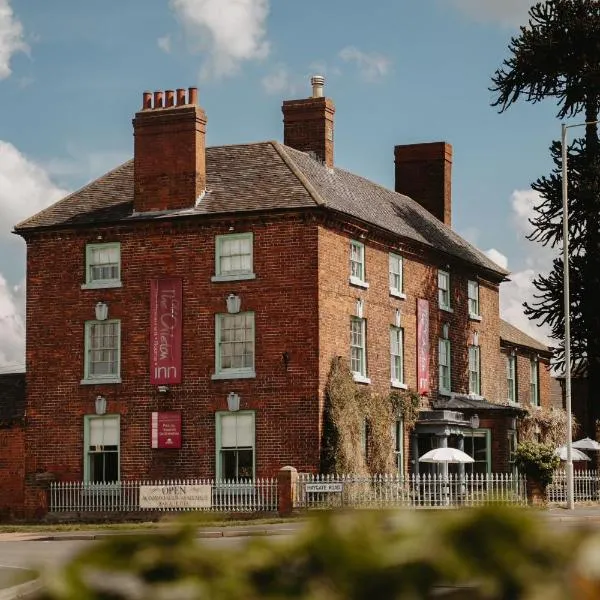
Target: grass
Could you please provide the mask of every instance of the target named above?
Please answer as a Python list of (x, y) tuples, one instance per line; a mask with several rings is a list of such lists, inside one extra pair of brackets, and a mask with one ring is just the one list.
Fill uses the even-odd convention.
[(0, 568), (0, 590), (22, 584), (37, 578), (37, 573), (33, 570), (6, 568)]
[(36, 533), (93, 531), (139, 531), (164, 529), (180, 523), (190, 524), (199, 527), (241, 527), (253, 525), (283, 524), (297, 522), (298, 517), (281, 518), (277, 517), (263, 518), (247, 518), (243, 519), (231, 517), (195, 516), (186, 515), (170, 516), (157, 521), (137, 522), (103, 523), (87, 523), (41, 524), (10, 524), (0, 525), (0, 533)]

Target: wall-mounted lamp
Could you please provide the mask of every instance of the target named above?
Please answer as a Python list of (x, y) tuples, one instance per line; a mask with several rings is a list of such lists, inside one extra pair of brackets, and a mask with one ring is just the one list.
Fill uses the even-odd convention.
[(400, 309), (397, 308), (395, 312), (395, 326), (398, 328), (402, 327), (401, 326), (401, 313)]
[(478, 415), (476, 413), (471, 416), (470, 421), (470, 425), (472, 429), (478, 429), (480, 424), (480, 420)]
[(444, 323), (442, 326), (442, 336), (444, 339), (448, 339), (449, 337), (449, 325), (448, 323)]
[(479, 345), (479, 339), (478, 332), (475, 331), (473, 334), (472, 338), (474, 347)]
[(166, 385), (159, 385), (157, 388), (159, 393), (168, 393), (169, 391), (169, 387)]
[(108, 317), (108, 303), (101, 301), (95, 305), (95, 312), (96, 320), (101, 321), (105, 321)]
[(98, 395), (95, 400), (95, 410), (97, 415), (103, 415), (106, 413), (107, 407), (107, 401), (105, 397), (101, 395)]
[(240, 312), (241, 306), (241, 298), (232, 292), (226, 299), (226, 304), (228, 313), (232, 314), (236, 314)]
[(356, 300), (356, 316), (359, 318), (363, 318), (364, 301), (360, 298)]
[(239, 410), (240, 406), (240, 395), (235, 392), (230, 392), (227, 397), (227, 404), (229, 412), (235, 412)]

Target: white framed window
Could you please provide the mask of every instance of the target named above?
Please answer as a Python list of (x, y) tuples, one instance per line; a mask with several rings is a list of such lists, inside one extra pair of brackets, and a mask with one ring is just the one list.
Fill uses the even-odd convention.
[(514, 430), (510, 430), (507, 432), (508, 454), (509, 472), (517, 476), (518, 471), (516, 465), (516, 451), (518, 443), (517, 432)]
[(395, 421), (392, 425), (392, 441), (394, 449), (394, 458), (397, 475), (404, 475), (404, 422), (402, 418)]
[(359, 287), (368, 288), (369, 286), (366, 281), (365, 258), (365, 248), (363, 243), (352, 240), (350, 242), (350, 283)]
[(469, 394), (477, 395), (478, 397), (481, 393), (480, 354), (480, 346), (476, 345), (470, 345), (468, 348), (469, 376)]
[(403, 328), (392, 326), (390, 329), (390, 349), (391, 371), (391, 383), (392, 387), (406, 388), (404, 380), (404, 349)]
[(468, 304), (469, 318), (473, 320), (481, 320), (480, 308), (479, 293), (479, 282), (472, 280), (468, 280)]
[(530, 403), (534, 406), (540, 406), (539, 387), (539, 365), (538, 361), (536, 357), (532, 357), (530, 360)]
[(438, 300), (439, 308), (444, 310), (451, 311), (450, 277), (450, 274), (446, 271), (438, 270)]
[(115, 482), (120, 480), (120, 415), (105, 415), (101, 416), (87, 415), (84, 419), (84, 482)]
[(239, 411), (237, 412), (216, 412), (216, 478), (222, 480), (253, 480), (255, 475), (255, 411)]
[(464, 440), (464, 452), (474, 459), (474, 463), (466, 463), (465, 468), (466, 472), (480, 474), (491, 472), (491, 438), (490, 429), (476, 429), (469, 433), (465, 433)]
[(214, 281), (225, 281), (255, 279), (255, 275), (253, 271), (253, 235), (250, 231), (246, 233), (241, 233), (221, 235), (216, 236), (215, 243), (215, 274), (211, 279)]
[(121, 324), (119, 320), (107, 320), (105, 321), (87, 321), (85, 325), (84, 378), (81, 383), (120, 383), (120, 358)]
[(255, 321), (253, 312), (243, 312), (235, 314), (216, 314), (215, 339), (216, 344), (215, 355), (216, 371), (211, 379), (255, 378)]
[(516, 391), (516, 356), (512, 354), (508, 354), (506, 357), (506, 365), (507, 387), (507, 399), (511, 402), (518, 402), (518, 399)]
[(449, 339), (445, 338), (439, 338), (438, 352), (439, 374), (439, 393), (443, 395), (449, 395), (451, 392), (451, 343)]
[(366, 351), (366, 318), (351, 317), (350, 322), (350, 344), (351, 348), (350, 363), (350, 368), (353, 374), (355, 381), (366, 383), (371, 383), (367, 376)]
[(86, 244), (86, 281), (81, 287), (84, 289), (95, 289), (117, 287), (121, 287), (121, 255), (119, 242), (114, 242), (110, 243)]
[(403, 292), (403, 257), (393, 253), (389, 253), (389, 283), (390, 295), (400, 298), (407, 298)]

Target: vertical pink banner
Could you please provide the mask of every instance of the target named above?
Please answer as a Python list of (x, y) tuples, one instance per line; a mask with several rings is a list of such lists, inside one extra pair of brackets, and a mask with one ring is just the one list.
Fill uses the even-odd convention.
[(150, 333), (150, 383), (156, 385), (160, 385), (181, 383), (182, 360), (182, 282), (181, 278), (166, 278), (151, 280)]
[(429, 392), (430, 385), (429, 362), (429, 304), (427, 300), (423, 299), (417, 299), (417, 369), (418, 393), (426, 396)]

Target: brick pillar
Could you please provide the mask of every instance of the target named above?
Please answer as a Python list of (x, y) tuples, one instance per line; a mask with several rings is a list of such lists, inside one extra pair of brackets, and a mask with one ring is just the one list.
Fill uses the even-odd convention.
[(293, 513), (296, 498), (298, 477), (297, 469), (291, 466), (286, 466), (281, 468), (277, 475), (278, 487), (278, 511), (280, 516), (287, 516)]

